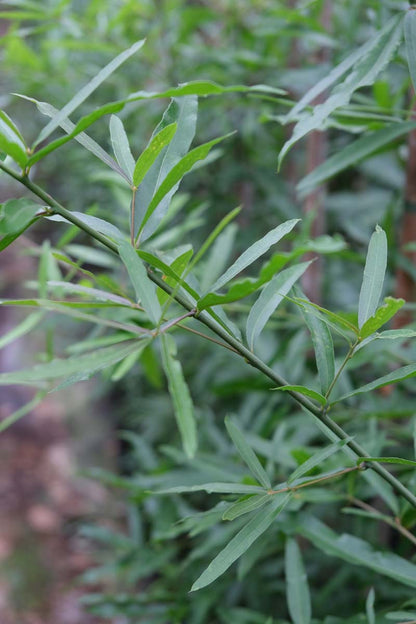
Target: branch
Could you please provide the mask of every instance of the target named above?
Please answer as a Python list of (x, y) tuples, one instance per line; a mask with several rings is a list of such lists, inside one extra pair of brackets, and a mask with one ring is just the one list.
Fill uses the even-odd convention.
[[(41, 188), (24, 175), (20, 175), (0, 161), (0, 168), (22, 184), (46, 203), (58, 214), (62, 216), (99, 242), (118, 255), (118, 248), (116, 244), (81, 221)], [(210, 329), (252, 366), (261, 372), (278, 386), (290, 385), (286, 380), (270, 368), (259, 358), (212, 319), (208, 312), (203, 311), (194, 317)], [(308, 399), (297, 392), (289, 391), (289, 393), (295, 401), (312, 414), (340, 439), (347, 440), (346, 445), (359, 457), (368, 456), (367, 451), (356, 442), (335, 422), (324, 412)], [(386, 470), (382, 465), (376, 463), (370, 467), (394, 488), (396, 492), (404, 497), (416, 509), (416, 496), (409, 490), (395, 477)], [(180, 293), (175, 291), (159, 276), (153, 272), (148, 271), (149, 278), (160, 288), (174, 298), (176, 302), (194, 315), (194, 306)]]

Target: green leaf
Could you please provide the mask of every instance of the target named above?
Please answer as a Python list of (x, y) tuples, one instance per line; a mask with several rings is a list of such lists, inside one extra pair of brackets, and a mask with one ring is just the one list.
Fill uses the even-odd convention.
[(351, 392), (344, 395), (334, 402), (338, 402), (355, 395), (372, 391), (372, 390), (407, 379), (416, 375), (416, 364), (411, 364), (406, 366), (399, 368), (388, 374)]
[(265, 512), (263, 510), (255, 514), (251, 520), (236, 534), (222, 551), (218, 554), (192, 586), (191, 591), (196, 591), (210, 584), (225, 572), (271, 525), (277, 516), (283, 509), (289, 501), (291, 494), (280, 497), (277, 494), (270, 503), (270, 509)]
[(368, 624), (376, 624), (376, 618), (374, 608), (375, 596), (375, 592), (373, 586), (368, 593), (366, 601), (366, 612)]
[(225, 424), (228, 432), (232, 440), (243, 460), (247, 465), (255, 478), (266, 489), (271, 489), (271, 483), (269, 478), (263, 467), (252, 449), (247, 442), (243, 434), (231, 418), (227, 416), (225, 419)]
[[(276, 254), (263, 266), (257, 279), (250, 277), (235, 281), (231, 284), (227, 292), (221, 294), (217, 293), (210, 293), (202, 297), (198, 302), (198, 309), (202, 310), (215, 305), (221, 305), (240, 300), (258, 290), (261, 286), (269, 281), (290, 259), (289, 254)], [(211, 267), (211, 263), (205, 270), (208, 271)], [(217, 251), (221, 251), (221, 246)], [(217, 261), (222, 261), (222, 258)]]
[(175, 165), (172, 168), (157, 189), (147, 209), (139, 228), (140, 233), (162, 200), (182, 179), (192, 168), (198, 161), (203, 160), (207, 157), (212, 147), (233, 134), (233, 132), (206, 143), (195, 148), (189, 152)]
[[(121, 232), (118, 228), (109, 222), (97, 217), (76, 211), (71, 211), (71, 214), (75, 216), (86, 225), (99, 232), (116, 241), (126, 241), (126, 235)], [(69, 221), (60, 215), (55, 215), (51, 217), (45, 217), (50, 221), (70, 223)]]
[(368, 249), (364, 271), (363, 280), (360, 292), (358, 308), (358, 323), (360, 330), (366, 321), (375, 314), (378, 306), (382, 291), (387, 263), (387, 238), (383, 229), (377, 225), (375, 231), (371, 237)]
[(338, 330), (342, 328), (351, 332), (358, 336), (358, 328), (346, 319), (340, 315), (330, 311), (318, 305), (313, 303), (308, 300), (295, 297), (292, 298), (286, 297), (291, 301), (297, 305), (311, 310), (317, 317), (326, 321), (335, 329)]
[(0, 422), (0, 434), (4, 431), (9, 427), (26, 415), (33, 411), (36, 407), (43, 399), (46, 393), (45, 391), (38, 391), (33, 399), (5, 418)]
[(156, 287), (151, 281), (148, 276), (145, 268), (141, 260), (136, 251), (131, 244), (124, 242), (119, 247), (119, 254), (127, 270), (136, 294), (137, 300), (140, 301), (148, 316), (155, 324), (158, 323), (161, 315), (161, 308), (156, 293)]
[(279, 155), (279, 168), (284, 157), (292, 146), (311, 131), (322, 128), (330, 116), (336, 109), (349, 103), (351, 97), (356, 90), (374, 83), (378, 75), (385, 67), (392, 57), (400, 43), (402, 36), (402, 26), (403, 14), (397, 14), (386, 25), (373, 39), (365, 54), (358, 57), (353, 70), (343, 82), (337, 86), (323, 103), (315, 106), (311, 114), (307, 114), (301, 118), (294, 128), (292, 136), (284, 145)]
[(405, 303), (404, 299), (397, 299), (390, 297), (384, 298), (384, 304), (378, 308), (376, 312), (369, 318), (365, 322), (362, 326), (360, 332), (360, 337), (363, 339), (371, 335), (392, 318)]
[(377, 551), (367, 542), (354, 536), (347, 534), (338, 535), (314, 517), (304, 516), (301, 521), (298, 528), (299, 532), (316, 546), (329, 555), (334, 556), (364, 568), (368, 568), (379, 574), (393, 579), (400, 583), (412, 587), (416, 587), (416, 565), (392, 553)]
[(406, 54), (408, 62), (409, 70), (414, 90), (416, 91), (416, 13), (413, 7), (409, 7), (406, 13), (404, 24), (404, 30), (406, 49)]
[(223, 86), (211, 81), (205, 80), (197, 80), (182, 84), (177, 87), (170, 88), (161, 92), (153, 92), (139, 91), (130, 95), (127, 99), (128, 102), (144, 99), (165, 98), (169, 97), (173, 98), (194, 95), (202, 97), (213, 95), (220, 95), (226, 93), (243, 92), (255, 92), (276, 95), (284, 95), (286, 92), (280, 89), (266, 85), (257, 85), (247, 86), (241, 85)]
[(138, 351), (148, 344), (148, 340), (131, 340), (114, 346), (100, 349), (88, 354), (74, 356), (67, 359), (56, 359), (44, 364), (39, 364), (30, 369), (0, 374), (0, 385), (19, 384), (30, 385), (63, 377), (68, 377), (79, 374), (86, 376), (90, 376), (101, 370), (118, 362), (134, 351)]
[(357, 460), (357, 465), (363, 462), (370, 462), (383, 463), (396, 464), (405, 465), (409, 466), (416, 467), (416, 461), (404, 459), (405, 458), (391, 457), (358, 457)]
[(248, 498), (245, 497), (234, 503), (229, 506), (223, 514), (222, 519), (225, 520), (231, 521), (245, 514), (255, 510), (265, 505), (271, 498), (270, 494), (266, 494), (262, 493), (264, 494), (253, 495)]
[[(161, 152), (151, 167), (140, 185), (136, 194), (134, 231), (136, 236), (139, 230), (140, 225), (152, 199), (161, 183), (172, 169), (187, 153), (195, 135), (198, 109), (198, 99), (194, 94), (177, 100), (173, 99), (164, 113), (162, 118), (152, 135), (152, 139), (166, 127), (173, 123), (177, 123), (177, 129), (171, 141)], [(167, 193), (158, 206), (142, 232), (141, 239), (145, 240), (155, 231), (166, 214), (173, 196), (178, 188), (179, 182)]]
[(286, 540), (285, 555), (286, 596), (289, 611), (293, 624), (310, 624), (311, 620), (311, 604), (309, 588), (300, 550), (297, 542), (293, 539), (289, 538)]
[[(68, 136), (51, 143), (45, 148), (34, 153), (28, 162), (29, 166), (61, 145), (69, 141), (73, 138), (84, 147), (108, 166), (120, 175), (130, 184), (130, 181), (127, 175), (113, 158), (95, 141), (82, 131), (92, 123), (103, 115), (120, 110), (120, 106), (114, 107), (107, 105), (84, 117), (75, 125), (68, 119), (62, 120), (59, 125), (68, 135)], [(41, 113), (49, 117), (54, 117), (60, 111), (48, 103), (39, 101), (19, 94), (15, 94), (24, 99), (33, 102)]]
[[(44, 147), (34, 152), (27, 162), (27, 166), (30, 167), (37, 162), (45, 157), (49, 154), (70, 141), (74, 138), (77, 140), (79, 136), (87, 137), (87, 135), (83, 132), (90, 126), (103, 116), (110, 113), (119, 112), (121, 105), (108, 104), (81, 118), (75, 126), (68, 120), (68, 123), (62, 122), (61, 126), (65, 125), (72, 128), (72, 131), (66, 136), (61, 137), (49, 143)], [(121, 170), (114, 160), (115, 170), (128, 180), (127, 175)], [(50, 106), (45, 103), (38, 103), (43, 104), (50, 110)], [(101, 152), (105, 152), (96, 144)], [(81, 138), (78, 142), (82, 143)]]
[(329, 445), (316, 453), (300, 465), (298, 467), (290, 476), (287, 481), (288, 484), (292, 483), (314, 468), (318, 466), (335, 453), (342, 449), (352, 438), (344, 439)]
[(268, 283), (251, 309), (247, 319), (246, 328), (247, 341), (251, 350), (253, 350), (256, 340), (272, 314), (296, 282), (311, 264), (311, 261), (288, 267), (277, 275)]
[(47, 138), (66, 118), (70, 116), (73, 111), (77, 108), (121, 65), (144, 45), (144, 39), (135, 43), (129, 48), (121, 53), (101, 70), (58, 112), (42, 130), (34, 143), (33, 148)]
[(358, 163), (403, 136), (407, 136), (407, 134), (416, 128), (416, 122), (412, 121), (394, 123), (370, 134), (364, 135), (336, 153), (315, 169), (300, 181), (297, 187), (300, 197), (303, 197), (309, 193), (326, 180), (333, 177), (345, 169)]
[(0, 150), (10, 156), (20, 165), (22, 169), (26, 166), (28, 160), (28, 156), (23, 138), (18, 129), (5, 112), (0, 110)]
[(297, 392), (315, 400), (323, 406), (326, 405), (327, 400), (325, 396), (320, 393), (316, 391), (301, 385), (287, 385), (279, 387), (273, 388), (273, 390), (286, 391), (293, 392)]
[(41, 312), (35, 312), (26, 317), (23, 321), (11, 330), (0, 337), (0, 349), (4, 348), (8, 344), (19, 338), (29, 332), (35, 327), (36, 327), (45, 315)]
[(19, 234), (29, 227), (33, 222), (37, 220), (37, 213), (41, 212), (43, 208), (41, 205), (27, 199), (22, 198), (9, 200), (0, 206), (0, 235), (8, 236), (9, 235)]
[[(322, 395), (325, 395), (329, 388), (335, 376), (335, 368), (334, 347), (331, 333), (326, 322), (314, 314), (310, 306), (302, 306), (300, 310), (311, 335), (315, 353), (316, 361), (320, 382)], [(298, 297), (301, 297), (302, 293), (295, 290)], [(304, 295), (302, 299), (307, 300)]]
[(148, 171), (153, 164), (160, 153), (172, 140), (177, 130), (178, 124), (175, 122), (164, 127), (162, 130), (152, 137), (148, 145), (137, 161), (135, 165), (133, 176), (133, 184), (137, 187), (140, 185)]
[(123, 123), (119, 117), (112, 115), (110, 119), (110, 133), (113, 150), (119, 165), (128, 177), (130, 181), (132, 181), (135, 164), (130, 148), (128, 138), (125, 131)]
[(162, 348), (162, 362), (168, 381), (169, 391), (172, 397), (177, 424), (182, 438), (183, 447), (186, 454), (190, 458), (194, 456), (197, 448), (197, 436), (193, 405), (189, 390), (184, 378), (180, 362), (176, 358), (176, 346), (172, 337), (166, 334), (162, 334), (161, 338)]
[(210, 290), (215, 291), (221, 288), (242, 271), (269, 250), (270, 247), (279, 241), (293, 229), (300, 219), (292, 219), (281, 224), (269, 232), (263, 237), (247, 249), (231, 266), (222, 276), (220, 276)]
[(212, 483), (208, 483), (190, 486), (180, 486), (154, 491), (153, 493), (162, 495), (169, 494), (191, 493), (194, 492), (204, 491), (210, 494), (212, 493), (233, 494), (265, 494), (264, 488), (258, 486), (235, 483), (220, 483), (214, 482)]

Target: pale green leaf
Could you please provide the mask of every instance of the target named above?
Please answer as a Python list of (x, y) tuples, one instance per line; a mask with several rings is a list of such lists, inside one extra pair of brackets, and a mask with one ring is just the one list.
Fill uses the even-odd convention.
[(113, 72), (143, 46), (144, 39), (135, 43), (129, 48), (121, 53), (102, 69), (58, 112), (42, 130), (34, 143), (34, 147), (47, 138), (59, 125), (90, 96)]
[(132, 352), (140, 350), (146, 341), (141, 342), (136, 340), (134, 341), (129, 340), (124, 343), (118, 344), (114, 346), (100, 349), (88, 354), (74, 356), (67, 359), (55, 359), (49, 362), (42, 364), (37, 364), (30, 369), (0, 374), (0, 385), (18, 384), (29, 385), (35, 384), (63, 377), (67, 378), (74, 375), (91, 375), (101, 370), (118, 362), (123, 359)]
[(393, 124), (387, 126), (370, 134), (366, 134), (339, 151), (329, 158), (300, 181), (297, 187), (300, 196), (303, 197), (309, 193), (326, 180), (333, 177), (350, 166), (354, 166), (359, 162), (392, 143), (402, 136), (407, 136), (407, 134), (416, 128), (416, 121), (407, 121)]
[(225, 520), (231, 521), (245, 514), (255, 510), (265, 505), (270, 500), (271, 495), (262, 493), (264, 494), (253, 495), (248, 498), (244, 498), (230, 505), (223, 514), (222, 519)]
[(290, 148), (298, 141), (310, 132), (322, 128), (332, 113), (337, 109), (348, 104), (353, 94), (356, 90), (373, 84), (379, 74), (389, 62), (400, 43), (402, 36), (402, 26), (403, 14), (398, 14), (391, 19), (382, 30), (377, 33), (363, 55), (359, 56), (351, 72), (346, 79), (335, 88), (324, 102), (315, 106), (310, 114), (305, 114), (295, 126), (292, 136), (284, 145), (279, 155), (279, 166)]
[(367, 542), (354, 536), (347, 534), (338, 535), (315, 517), (303, 517), (299, 525), (299, 532), (316, 546), (329, 555), (334, 556), (363, 568), (368, 568), (379, 574), (395, 580), (399, 583), (412, 587), (416, 587), (416, 565), (398, 555), (388, 552), (377, 551)]
[(247, 319), (246, 330), (247, 341), (251, 350), (253, 350), (257, 339), (270, 317), (293, 286), (310, 265), (311, 261), (288, 267), (273, 278), (265, 287), (251, 309)]
[(112, 147), (117, 161), (122, 170), (126, 173), (130, 181), (132, 181), (135, 164), (130, 148), (128, 138), (124, 128), (123, 122), (116, 115), (112, 115), (110, 119), (110, 126), (109, 124)]
[(368, 593), (366, 601), (366, 610), (367, 620), (368, 624), (376, 624), (376, 618), (374, 608), (375, 596), (375, 592), (373, 586)]
[(383, 305), (379, 307), (373, 315), (365, 321), (360, 330), (360, 337), (364, 339), (372, 334), (376, 331), (391, 319), (406, 302), (402, 299), (397, 299), (390, 297), (386, 297)]
[(148, 145), (135, 164), (133, 175), (133, 183), (137, 188), (141, 183), (145, 176), (161, 152), (172, 140), (178, 126), (176, 122), (166, 126), (159, 132), (153, 136)]
[(153, 493), (162, 495), (169, 494), (177, 494), (204, 491), (210, 494), (212, 493), (231, 494), (265, 494), (264, 488), (258, 486), (235, 483), (229, 483), (213, 482), (198, 485), (188, 486), (177, 486), (156, 491)]
[(291, 232), (294, 227), (301, 220), (297, 219), (292, 219), (281, 224), (269, 232), (263, 237), (247, 249), (227, 270), (223, 275), (219, 277), (210, 290), (215, 291), (221, 288), (242, 271), (269, 250), (271, 246), (277, 243), (286, 235)]
[(358, 324), (360, 329), (363, 327), (364, 323), (374, 315), (378, 307), (383, 287), (384, 279), (387, 263), (387, 238), (385, 232), (380, 226), (376, 226), (375, 232), (371, 236), (366, 259), (362, 284), (360, 292), (358, 308)]
[(307, 577), (304, 567), (300, 550), (298, 544), (294, 539), (289, 538), (286, 540), (285, 553), (286, 597), (289, 611), (293, 624), (310, 624), (311, 620), (311, 604), (310, 595)]
[(338, 402), (361, 393), (366, 393), (378, 388), (391, 384), (393, 384), (412, 377), (416, 375), (416, 364), (411, 364), (400, 368), (399, 368), (388, 374), (379, 378), (374, 381), (362, 386), (355, 390), (340, 397), (336, 402)]
[(141, 260), (136, 251), (131, 244), (124, 242), (119, 247), (119, 254), (127, 270), (135, 291), (137, 299), (142, 305), (148, 315), (154, 323), (158, 323), (161, 315), (161, 308), (156, 293), (156, 287), (151, 281), (148, 276), (145, 268)]
[(228, 415), (225, 419), (225, 424), (228, 432), (232, 440), (244, 462), (246, 463), (253, 475), (264, 488), (269, 489), (271, 488), (271, 483), (268, 476), (253, 450), (247, 442), (243, 434), (232, 419)]
[[(331, 333), (326, 322), (321, 318), (315, 315), (310, 306), (301, 306), (300, 309), (306, 324), (310, 332), (314, 348), (316, 361), (320, 382), (322, 395), (325, 395), (329, 388), (335, 376), (335, 368), (334, 347)], [(296, 296), (301, 297), (302, 293), (295, 290)], [(303, 299), (307, 299), (304, 295)]]
[(197, 447), (197, 440), (196, 425), (192, 400), (189, 390), (184, 378), (182, 368), (180, 363), (176, 356), (176, 346), (172, 337), (167, 334), (162, 334), (161, 338), (162, 346), (162, 362), (168, 381), (169, 391), (171, 395), (174, 407), (175, 415), (182, 440), (184, 451), (188, 457), (194, 457)]
[(192, 586), (191, 591), (196, 591), (210, 584), (225, 572), (271, 525), (277, 516), (283, 509), (289, 501), (291, 494), (280, 497), (278, 494), (271, 500), (270, 509), (266, 511), (262, 510), (255, 514), (251, 520), (234, 536), (223, 550), (218, 554)]
[[(126, 240), (126, 236), (115, 226), (109, 222), (97, 217), (76, 211), (71, 211), (71, 214), (75, 216), (80, 221), (98, 232), (107, 236), (107, 237), (116, 241), (122, 241)], [(70, 223), (69, 221), (60, 215), (54, 215), (51, 217), (46, 217), (47, 219), (52, 221)]]
[(4, 348), (8, 344), (24, 335), (29, 332), (35, 327), (36, 327), (45, 315), (41, 312), (35, 312), (26, 317), (23, 321), (11, 330), (6, 333), (0, 337), (0, 349)]

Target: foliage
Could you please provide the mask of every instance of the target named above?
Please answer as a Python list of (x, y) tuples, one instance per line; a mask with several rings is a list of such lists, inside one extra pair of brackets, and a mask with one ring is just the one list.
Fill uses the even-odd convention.
[[(82, 534), (98, 542), (103, 564), (83, 575), (84, 584), (107, 583), (113, 590), (86, 596), (88, 610), (108, 620), (121, 614), (127, 621), (272, 623), (414, 621), (416, 575), (414, 526), (416, 522), (414, 391), (414, 326), (386, 329), (386, 325), (407, 302), (384, 294), (392, 291), (392, 271), (401, 259), (394, 230), (401, 199), (405, 160), (400, 142), (415, 128), (405, 94), (415, 74), (414, 38), (416, 11), (374, 2), (372, 20), (363, 20), (360, 3), (339, 3), (335, 17), (340, 36), (325, 41), (334, 48), (334, 66), (288, 68), (291, 41), (302, 32), (305, 47), (317, 53), (325, 34), (318, 20), (323, 2), (305, 4), (300, 11), (266, 1), (262, 15), (247, 1), (241, 16), (232, 2), (217, 3), (225, 23), (221, 26), (213, 8), (177, 1), (164, 3), (164, 17), (155, 27), (152, 3), (106, 3), (106, 19), (114, 30), (110, 41), (94, 43), (96, 2), (68, 14), (72, 26), (90, 34), (85, 43), (103, 63), (94, 78), (59, 102), (52, 84), (41, 83), (54, 61), (48, 51), (55, 34), (55, 18), (68, 12), (68, 3), (10, 3), (11, 28), (5, 39), (5, 58), (25, 67), (28, 97), (17, 105), (16, 118), (37, 107), (40, 131), (0, 113), (1, 174), (31, 191), (30, 197), (7, 200), (0, 210), (1, 250), (34, 226), (52, 237), (40, 246), (38, 279), (25, 299), (2, 299), (1, 305), (37, 309), (0, 341), (2, 346), (29, 332), (49, 330), (49, 311), (67, 317), (79, 339), (25, 370), (0, 373), (0, 383), (34, 386), (39, 402), (46, 392), (80, 383), (100, 371), (105, 383), (124, 388), (129, 408), (122, 435), (129, 445), (125, 475), (91, 470), (91, 476), (125, 493), (130, 529), (125, 535), (94, 525), (83, 526)], [(330, 131), (331, 151), (328, 159), (298, 183), (300, 196), (330, 179), (327, 207), (331, 235), (313, 239), (281, 177), (300, 140), (312, 131)], [(310, 252), (327, 255), (325, 307), (308, 300), (298, 283), (310, 266)], [(239, 212), (232, 186), (251, 170), (257, 201)], [(59, 65), (78, 84), (76, 37), (60, 30), (58, 47), (72, 51)], [(239, 47), (225, 54), (195, 39), (215, 37), (228, 28), (235, 31)], [(41, 45), (34, 25), (27, 41), (18, 36), (23, 20), (45, 22), (45, 49), (38, 57), (30, 52)], [(157, 42), (162, 48), (159, 72), (152, 85), (144, 79)], [(143, 13), (149, 42), (130, 40), (135, 21)], [(310, 89), (285, 91), (302, 74)], [(377, 522), (390, 528), (387, 539), (377, 539)], [(23, 408), (1, 425), (2, 430), (28, 412)], [(279, 59), (279, 88), (275, 88), (275, 58)], [(198, 107), (204, 121), (202, 133), (197, 127)], [(273, 176), (279, 150), (280, 177)], [(361, 28), (343, 28), (348, 18)], [(62, 96), (67, 88), (57, 80), (56, 88)], [(121, 33), (126, 49), (114, 44)], [(285, 124), (295, 124), (289, 138)], [(276, 41), (275, 28), (285, 36)], [(96, 108), (85, 108), (90, 97)], [(163, 112), (159, 100), (169, 100)]]

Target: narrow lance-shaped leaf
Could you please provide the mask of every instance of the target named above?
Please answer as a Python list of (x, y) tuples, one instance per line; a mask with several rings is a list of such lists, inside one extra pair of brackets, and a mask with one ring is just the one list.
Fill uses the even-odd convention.
[[(321, 387), (321, 392), (325, 395), (333, 380), (335, 375), (334, 347), (331, 333), (326, 322), (314, 314), (310, 306), (301, 306), (300, 309), (306, 324), (310, 332), (314, 348), (316, 361)], [(307, 300), (304, 294), (295, 288), (295, 293), (297, 297)]]
[(359, 298), (358, 311), (358, 323), (360, 330), (366, 321), (375, 314), (379, 303), (382, 291), (387, 263), (387, 240), (385, 232), (380, 226), (376, 226), (376, 230), (371, 237), (367, 254), (362, 285)]
[(270, 508), (266, 511), (262, 510), (255, 514), (251, 520), (236, 534), (222, 551), (218, 554), (192, 586), (191, 591), (196, 591), (210, 584), (225, 572), (271, 525), (277, 516), (283, 509), (289, 501), (291, 494), (283, 496), (276, 495), (271, 499)]
[(404, 24), (404, 29), (406, 48), (406, 53), (408, 61), (409, 70), (414, 89), (416, 92), (416, 12), (412, 6), (406, 13)]
[(313, 190), (323, 182), (333, 177), (345, 169), (355, 165), (359, 162), (370, 156), (382, 148), (392, 143), (401, 137), (406, 135), (416, 128), (416, 121), (406, 121), (404, 122), (394, 123), (372, 133), (361, 137), (336, 153), (301, 180), (297, 186), (297, 191), (302, 198)]
[(288, 385), (273, 388), (273, 390), (288, 392), (296, 392), (303, 395), (315, 400), (323, 406), (326, 404), (327, 400), (325, 396), (318, 392), (314, 390), (304, 386), (300, 385), (292, 385), (288, 384)]
[(94, 78), (83, 87), (49, 122), (42, 130), (36, 140), (33, 146), (34, 147), (44, 140), (75, 110), (121, 65), (144, 45), (144, 40), (137, 41), (129, 48), (120, 54), (94, 76)]
[(212, 147), (234, 133), (229, 133), (197, 147), (184, 156), (170, 171), (158, 188), (149, 205), (141, 223), (139, 231), (142, 231), (145, 225), (159, 204), (172, 188), (174, 188), (199, 160), (203, 160), (207, 157)]
[(287, 268), (273, 278), (265, 287), (251, 309), (247, 319), (246, 330), (247, 340), (251, 350), (254, 349), (255, 342), (272, 314), (296, 282), (307, 269), (311, 262), (306, 262)]
[[(173, 123), (177, 123), (177, 129), (172, 139), (160, 153), (141, 183), (136, 194), (134, 231), (137, 236), (140, 225), (156, 191), (173, 167), (186, 155), (195, 136), (198, 106), (198, 98), (194, 95), (189, 95), (182, 98), (172, 100), (163, 115), (161, 120), (152, 134), (152, 139), (166, 127)], [(179, 181), (163, 198), (151, 216), (141, 234), (141, 241), (146, 240), (156, 229), (167, 212), (172, 198), (179, 186)]]
[(377, 76), (385, 67), (395, 52), (402, 38), (402, 25), (403, 15), (399, 14), (393, 17), (379, 33), (373, 38), (372, 43), (364, 56), (360, 56), (354, 66), (353, 70), (343, 82), (335, 88), (325, 102), (314, 107), (313, 111), (310, 115), (306, 115), (296, 124), (292, 136), (284, 145), (279, 155), (279, 168), (284, 157), (292, 146), (296, 142), (313, 130), (321, 128), (331, 114), (338, 108), (349, 103), (352, 94), (358, 89), (373, 84)]
[(22, 135), (6, 113), (0, 110), (0, 150), (11, 156), (23, 169), (26, 165), (28, 157)]
[(235, 483), (213, 482), (198, 485), (188, 486), (178, 486), (154, 491), (155, 494), (163, 495), (168, 494), (166, 495), (181, 493), (189, 493), (203, 491), (208, 493), (235, 494), (255, 494), (264, 495), (264, 487)]
[(162, 334), (161, 338), (162, 344), (162, 362), (168, 381), (169, 390), (172, 398), (177, 422), (181, 436), (184, 450), (188, 457), (193, 457), (196, 451), (197, 443), (196, 425), (194, 415), (194, 410), (189, 390), (184, 378), (180, 362), (176, 358), (176, 346), (172, 337), (167, 334)]
[(397, 457), (358, 457), (357, 460), (357, 464), (364, 462), (368, 462), (383, 463), (403, 465), (414, 467), (416, 467), (416, 461), (406, 459)]
[(0, 385), (18, 384), (29, 385), (36, 384), (49, 380), (58, 379), (62, 377), (68, 377), (78, 374), (89, 376), (101, 370), (118, 362), (134, 351), (138, 351), (148, 343), (147, 339), (140, 341), (136, 340), (101, 349), (84, 355), (79, 355), (66, 359), (56, 359), (44, 364), (39, 364), (30, 369), (0, 374)]
[(40, 205), (27, 199), (10, 199), (0, 206), (0, 235), (4, 236), (3, 240), (15, 234), (19, 234), (29, 227), (33, 223), (37, 220), (39, 212), (42, 212), (43, 207)]
[(354, 536), (347, 534), (338, 535), (316, 518), (309, 516), (303, 516), (299, 524), (298, 531), (316, 546), (329, 555), (334, 556), (364, 568), (368, 568), (379, 574), (389, 577), (400, 583), (416, 588), (416, 565), (409, 561), (392, 553), (377, 551), (367, 542)]
[(243, 434), (231, 418), (227, 416), (225, 419), (225, 424), (228, 432), (240, 455), (249, 468), (253, 475), (264, 488), (269, 489), (271, 488), (271, 483), (269, 478), (263, 467), (252, 449), (247, 442)]
[(135, 166), (134, 159), (131, 152), (127, 135), (124, 128), (123, 121), (115, 115), (111, 115), (110, 122), (110, 132), (112, 147), (118, 163), (121, 168), (126, 174), (131, 182), (132, 181), (134, 168)]
[(240, 516), (253, 511), (262, 507), (270, 500), (270, 494), (260, 494), (251, 496), (238, 501), (227, 508), (222, 517), (223, 520), (231, 521), (235, 519)]
[(346, 394), (339, 398), (334, 403), (359, 394), (368, 392), (381, 387), (399, 382), (416, 375), (416, 364), (411, 364), (400, 368), (399, 368), (390, 373), (375, 380), (351, 392)]
[(149, 278), (145, 268), (135, 249), (128, 242), (123, 242), (119, 247), (119, 251), (120, 257), (125, 265), (134, 288), (137, 298), (141, 303), (147, 314), (152, 319), (154, 323), (158, 323), (161, 315), (161, 308), (156, 293), (156, 288)]
[(267, 234), (247, 249), (229, 268), (222, 276), (221, 275), (209, 290), (215, 291), (221, 288), (237, 275), (269, 250), (271, 246), (275, 244), (279, 241), (286, 235), (291, 232), (300, 219), (292, 219), (281, 224), (267, 233)]
[(177, 129), (177, 123), (172, 123), (165, 127), (157, 134), (153, 137), (146, 148), (137, 161), (134, 169), (133, 178), (133, 184), (137, 187), (143, 180), (146, 174), (164, 147), (170, 143)]
[(289, 611), (293, 624), (310, 624), (311, 620), (311, 604), (309, 588), (300, 550), (297, 543), (294, 539), (288, 538), (286, 542), (285, 553), (286, 596)]

